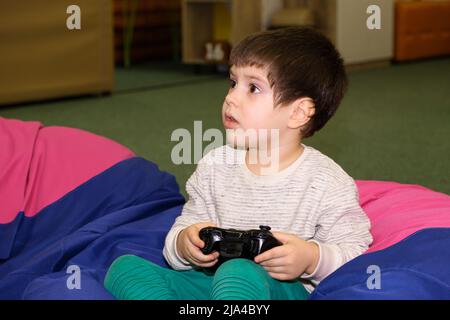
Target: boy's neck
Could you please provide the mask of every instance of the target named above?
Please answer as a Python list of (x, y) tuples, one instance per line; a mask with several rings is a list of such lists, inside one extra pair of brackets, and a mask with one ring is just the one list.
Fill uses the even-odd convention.
[[(267, 169), (272, 168), (276, 168), (274, 173), (279, 172), (289, 167), (293, 163), (303, 154), (304, 148), (302, 144), (297, 141), (297, 142), (286, 144), (280, 146), (275, 150), (265, 150), (264, 153), (267, 156), (265, 160), (258, 157), (255, 159), (253, 156), (250, 162), (250, 150), (247, 150), (245, 160), (247, 167), (250, 171), (256, 175), (266, 175)], [(278, 157), (274, 156), (273, 152), (278, 152)], [(265, 162), (270, 159), (269, 163)], [(255, 154), (259, 154), (256, 150)]]

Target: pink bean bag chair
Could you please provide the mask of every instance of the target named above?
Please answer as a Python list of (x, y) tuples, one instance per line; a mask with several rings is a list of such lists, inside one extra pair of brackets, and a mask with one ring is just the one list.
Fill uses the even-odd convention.
[(38, 213), (44, 208), (91, 178), (117, 163), (135, 155), (130, 150), (111, 140), (82, 130), (64, 127), (44, 127), (40, 122), (25, 122), (18, 120), (0, 118), (0, 224), (10, 223), (19, 212), (24, 212), (27, 217), (32, 217)]

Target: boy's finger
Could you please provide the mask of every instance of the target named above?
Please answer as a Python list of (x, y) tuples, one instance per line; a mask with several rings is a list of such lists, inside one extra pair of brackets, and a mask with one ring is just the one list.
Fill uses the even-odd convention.
[(205, 262), (205, 261), (199, 259), (194, 255), (196, 254), (190, 253), (190, 261), (196, 265), (199, 265)]
[(218, 261), (217, 259), (214, 260), (210, 262), (197, 264), (199, 265), (198, 266), (202, 267), (207, 268), (214, 266)]
[(192, 253), (195, 258), (201, 262), (209, 262), (214, 260), (218, 258), (217, 257), (216, 253), (212, 253), (207, 255), (205, 255), (197, 248), (195, 248), (195, 249)]
[(268, 272), (269, 275), (273, 278), (277, 280), (278, 280), (282, 281), (291, 280), (291, 276), (285, 273), (278, 273)]
[(196, 260), (189, 251), (186, 254), (186, 258), (185, 256), (186, 260), (187, 260), (191, 263), (197, 264), (197, 261)]
[(260, 265), (264, 267), (281, 267), (285, 265), (283, 258), (275, 258), (267, 260), (261, 262)]
[(285, 233), (281, 232), (274, 232), (276, 231), (272, 232), (273, 236), (282, 243), (285, 244), (292, 238), (292, 235), (290, 234)]
[(202, 261), (200, 261), (195, 257), (194, 252), (199, 249), (192, 244), (190, 242), (188, 245), (187, 243), (186, 254), (186, 259), (191, 262), (196, 264)]
[(286, 273), (286, 268), (281, 266), (274, 267), (270, 267), (264, 266), (264, 268), (267, 272), (275, 274), (280, 273)]
[(261, 263), (261, 262), (276, 258), (281, 257), (282, 255), (283, 250), (281, 246), (280, 247), (276, 247), (269, 250), (255, 257), (254, 260), (257, 263)]
[(195, 247), (199, 248), (203, 248), (205, 244), (204, 241), (199, 238), (198, 235), (194, 234), (190, 234), (188, 238), (189, 240)]

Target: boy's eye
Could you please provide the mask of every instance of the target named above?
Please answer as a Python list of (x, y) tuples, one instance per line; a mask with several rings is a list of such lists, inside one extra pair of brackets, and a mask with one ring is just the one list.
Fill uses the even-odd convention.
[(231, 88), (235, 88), (236, 86), (236, 81), (235, 81), (231, 79), (230, 80), (230, 86)]
[(253, 93), (258, 93), (262, 91), (256, 86), (257, 85), (252, 84), (250, 86), (250, 92)]

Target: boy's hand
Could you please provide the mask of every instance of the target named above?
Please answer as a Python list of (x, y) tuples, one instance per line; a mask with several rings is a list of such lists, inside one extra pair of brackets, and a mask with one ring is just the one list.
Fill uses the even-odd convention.
[(218, 262), (219, 252), (213, 252), (207, 255), (203, 254), (200, 249), (204, 247), (205, 243), (199, 237), (199, 232), (202, 228), (210, 226), (217, 226), (209, 222), (202, 222), (190, 226), (181, 231), (177, 239), (177, 250), (180, 255), (186, 260), (190, 263), (202, 267), (211, 267)]
[(309, 274), (313, 273), (319, 261), (319, 247), (313, 242), (307, 242), (294, 235), (280, 232), (273, 232), (273, 234), (283, 245), (271, 249), (255, 257), (254, 261), (262, 266), (269, 274), (269, 275), (278, 280), (291, 280), (297, 278), (305, 272)]

